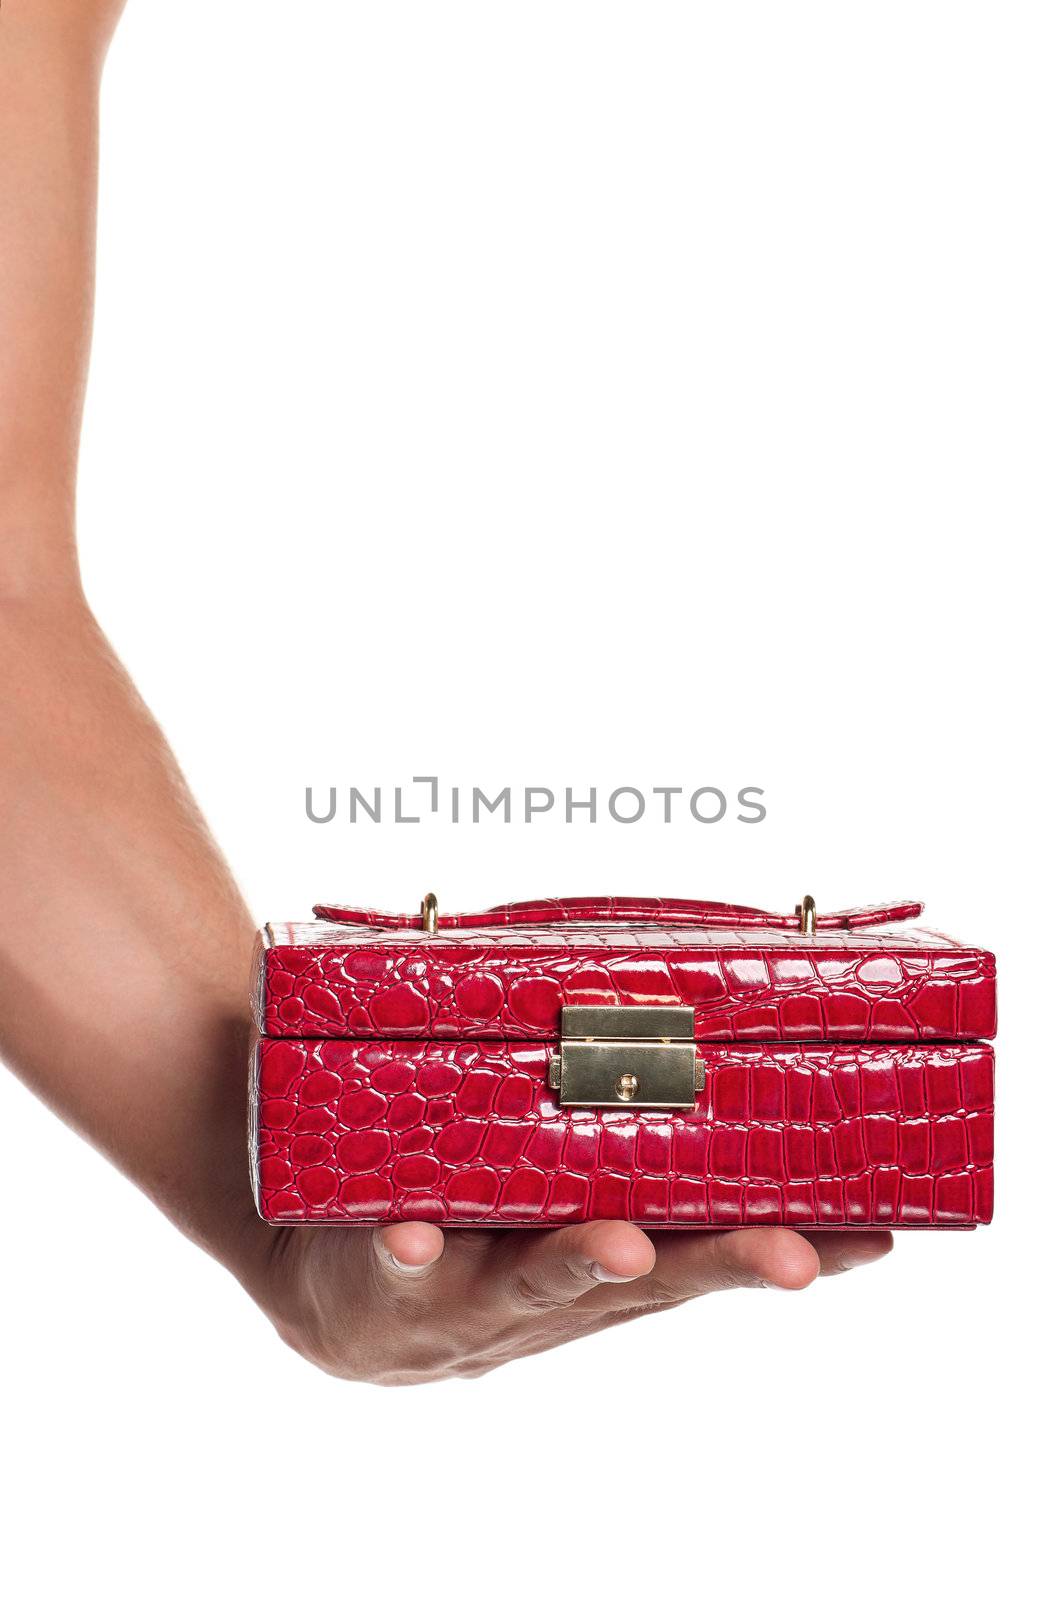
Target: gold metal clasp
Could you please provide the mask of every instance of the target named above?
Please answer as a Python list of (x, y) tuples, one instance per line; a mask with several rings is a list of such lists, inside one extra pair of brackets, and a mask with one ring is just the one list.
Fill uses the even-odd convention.
[(434, 934), (438, 927), (438, 904), (436, 894), (429, 892), (424, 896), (421, 906), (421, 922), (423, 931)]
[(705, 1071), (693, 1041), (694, 1011), (692, 1007), (650, 1005), (648, 1006), (569, 1006), (561, 1009), (561, 1052), (551, 1059), (550, 1087), (559, 1090), (561, 1105), (625, 1105), (661, 1108), (692, 1108), (697, 1093), (705, 1088)]

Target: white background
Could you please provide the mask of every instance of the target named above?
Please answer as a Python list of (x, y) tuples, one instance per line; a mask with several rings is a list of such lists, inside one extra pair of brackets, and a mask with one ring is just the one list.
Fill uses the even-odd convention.
[[(809, 890), (824, 908), (914, 894), (932, 922), (996, 950), (1000, 963), (998, 1220), (980, 1233), (901, 1238), (890, 1261), (799, 1295), (733, 1292), (506, 1369), (481, 1382), (396, 1392), (341, 1385), (298, 1361), (229, 1279), (12, 1080), (1, 1084), (8, 1296), (2, 1325), (5, 1555), (18, 1597), (82, 1592), (92, 1576), (110, 1595), (684, 1593), (805, 1596), (1043, 1593), (1052, 1529), (1059, 1168), (1057, 697), (1060, 307), (1058, 8), (1031, 4), (412, 3), (164, 5), (132, 0), (106, 76), (98, 318), (82, 486), (82, 549), (92, 603), (168, 733), (260, 919), (300, 917), (319, 896), (411, 909), (430, 886), (448, 909), (541, 893), (677, 893), (787, 907)], [(391, 784), (430, 771), (460, 784), (763, 786), (770, 813), (764, 825), (313, 826), (303, 818), (304, 786)]]

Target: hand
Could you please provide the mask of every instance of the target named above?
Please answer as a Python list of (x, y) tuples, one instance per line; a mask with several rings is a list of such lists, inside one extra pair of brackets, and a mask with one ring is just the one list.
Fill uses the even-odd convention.
[(80, 413), (89, 343), (99, 66), (122, 0), (30, 0), (3, 10), (0, 70), (0, 216), (4, 224), (4, 271), (0, 276), (0, 768), (0, 863), (5, 915), (0, 921), (0, 1056), (142, 1187), (182, 1229), (238, 1275), (292, 1346), (327, 1371), (352, 1379), (396, 1384), (483, 1373), (496, 1365), (713, 1289), (762, 1282), (793, 1289), (889, 1249), (888, 1235), (817, 1235), (815, 1245), (785, 1229), (649, 1237), (623, 1222), (600, 1222), (553, 1232), (450, 1231), (415, 1222), (384, 1229), (270, 1229), (254, 1215), (246, 1169), (246, 973), (254, 926), (159, 731), (114, 657), (82, 597), (73, 518)]
[(476, 1377), (510, 1361), (723, 1288), (768, 1286), (791, 1291), (807, 1288), (820, 1274), (830, 1275), (880, 1259), (893, 1247), (890, 1233), (823, 1232), (807, 1237), (779, 1226), (723, 1232), (645, 1232), (623, 1221), (598, 1221), (551, 1231), (447, 1230), (412, 1221), (377, 1230), (334, 1228), (280, 1229), (272, 1239), (261, 1284), (249, 1286), (289, 1345), (334, 1376), (386, 1385), (425, 1383), (452, 1377)]

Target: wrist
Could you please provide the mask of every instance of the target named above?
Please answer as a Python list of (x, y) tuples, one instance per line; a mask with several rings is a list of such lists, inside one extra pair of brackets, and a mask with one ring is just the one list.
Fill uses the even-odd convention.
[(258, 1299), (275, 1232), (260, 1218), (254, 1203), (248, 1152), (247, 1085), (250, 1031), (248, 1019), (233, 1011), (205, 1031), (200, 1048), (191, 1048), (187, 1067), (179, 1054), (171, 1063), (172, 1070), (192, 1085), (194, 1065), (209, 1060), (212, 1068), (202, 1075), (179, 1123), (169, 1122), (162, 1134), (164, 1141), (152, 1156), (140, 1179), (152, 1198), (183, 1233), (221, 1263)]

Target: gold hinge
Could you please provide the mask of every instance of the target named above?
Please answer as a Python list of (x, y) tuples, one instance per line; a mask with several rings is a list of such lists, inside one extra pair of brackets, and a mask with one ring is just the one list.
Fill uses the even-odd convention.
[(660, 1108), (692, 1108), (697, 1093), (705, 1088), (704, 1064), (698, 1057), (693, 1040), (694, 1008), (658, 1005), (622, 1006), (569, 1006), (561, 1009), (561, 1052), (551, 1059), (550, 1086), (559, 1091), (561, 1105), (625, 1105)]

